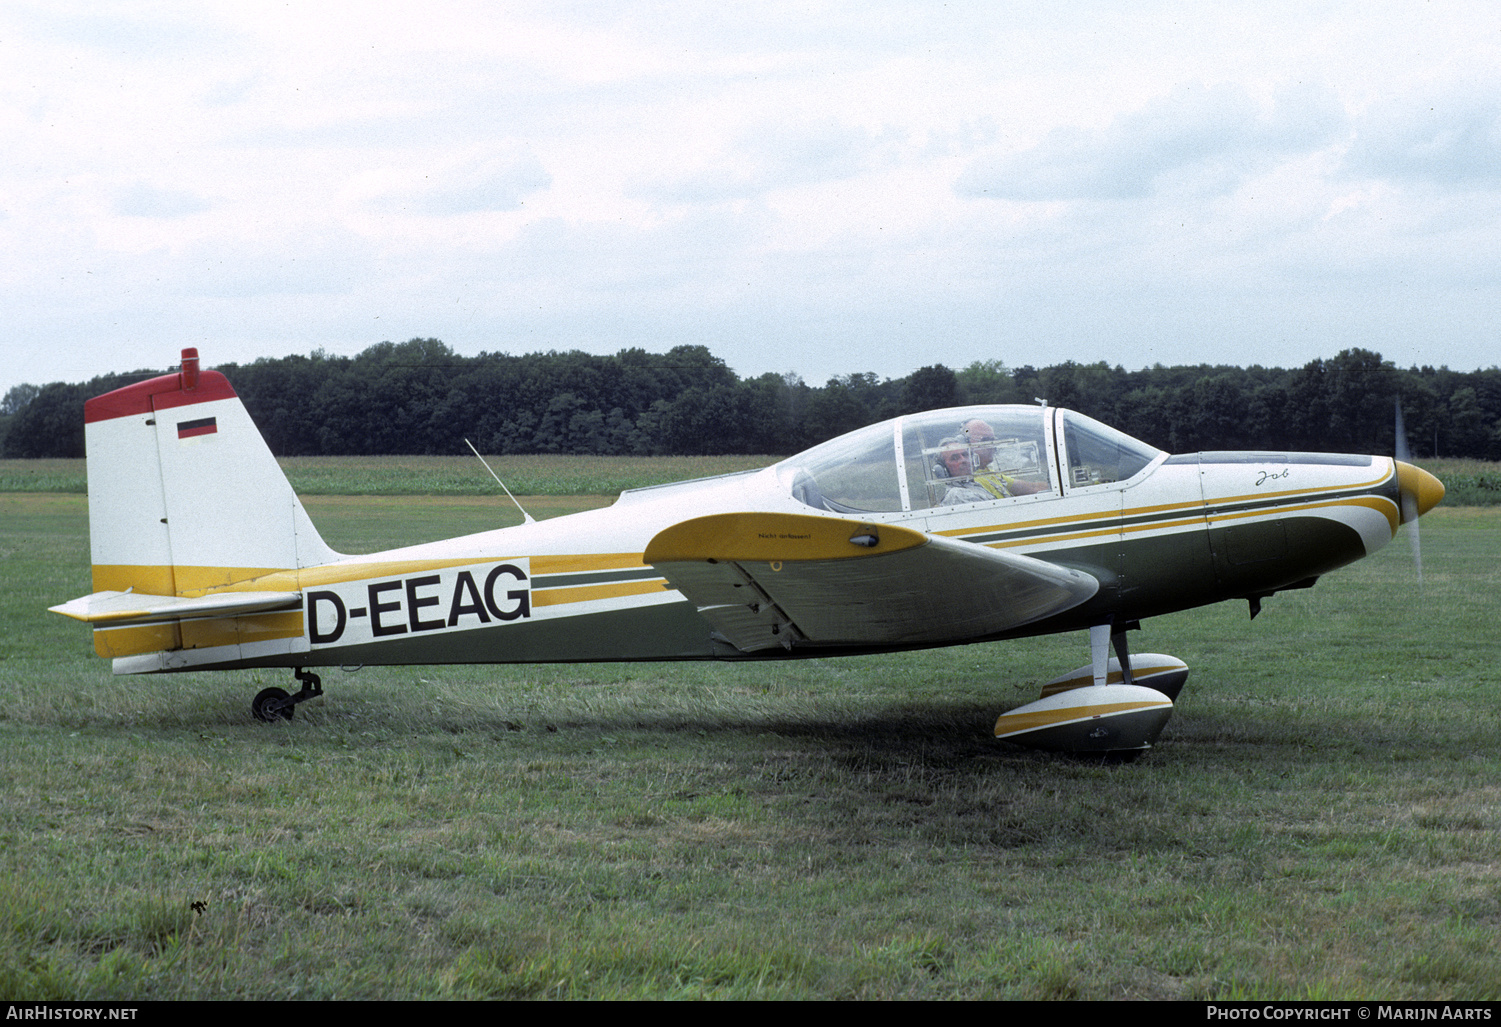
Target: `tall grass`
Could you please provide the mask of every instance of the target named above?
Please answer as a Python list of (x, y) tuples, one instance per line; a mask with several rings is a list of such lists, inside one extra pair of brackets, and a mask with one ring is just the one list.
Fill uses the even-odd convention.
[[(775, 462), (776, 457), (756, 456), (692, 457), (618, 457), (547, 455), (489, 456), (485, 459), (513, 494), (560, 496), (585, 495), (615, 495), (624, 490), (763, 467)], [(464, 457), (295, 457), (280, 461), (295, 489), (301, 494), (344, 495), (500, 495), (494, 479), (471, 454)]]
[(87, 487), (84, 459), (0, 459), (0, 493), (86, 493)]
[[(768, 456), (680, 457), (627, 457), (526, 455), (485, 457), (513, 494), (557, 496), (586, 495), (615, 495), (625, 490), (764, 467), (780, 458)], [(481, 462), (469, 456), (291, 457), (278, 460), (294, 488), (300, 495), (438, 495), (473, 496), (503, 494)], [(85, 493), (87, 488), (84, 460), (51, 459), (47, 460), (0, 460), (0, 492)]]
[(1501, 505), (1501, 465), (1494, 462), (1458, 459), (1436, 459), (1422, 462), (1422, 467), (1434, 474), (1444, 483), (1446, 491), (1444, 503), (1450, 506), (1490, 506)]
[[(512, 494), (539, 496), (615, 495), (624, 490), (763, 467), (779, 459), (771, 456), (681, 457), (625, 457), (526, 455), (486, 457)], [(474, 457), (292, 457), (279, 461), (296, 491), (302, 495), (429, 495), (480, 496), (501, 494), (494, 481)], [(1424, 461), (1422, 465), (1446, 484), (1446, 506), (1491, 506), (1501, 504), (1501, 463), (1444, 459)], [(0, 492), (86, 493), (84, 460), (0, 460)]]

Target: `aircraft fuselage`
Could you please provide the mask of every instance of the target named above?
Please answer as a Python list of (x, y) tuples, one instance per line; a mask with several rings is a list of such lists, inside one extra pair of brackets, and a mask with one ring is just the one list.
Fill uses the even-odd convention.
[[(221, 667), (644, 660), (796, 658), (920, 647), (944, 642), (863, 645), (809, 644), (744, 652), (716, 637), (703, 616), (641, 557), (652, 537), (686, 515), (749, 510), (807, 515), (809, 509), (786, 494), (773, 467), (761, 471), (631, 492), (608, 508), (246, 580), (239, 587), (301, 592), (301, 610), (184, 624), (183, 648), (119, 658), (119, 672)], [(1229, 599), (1264, 595), (1302, 583), (1367, 555), (1390, 540), (1399, 520), (1396, 462), (1384, 458), (1262, 453), (1169, 456), (1135, 479), (1066, 496), (1052, 492), (959, 506), (861, 514), (862, 521), (906, 527), (965, 542), (1010, 551), (1087, 573), (1099, 582), (1094, 597), (1053, 617), (968, 639), (982, 641), (1086, 628), (1103, 620), (1134, 621)]]

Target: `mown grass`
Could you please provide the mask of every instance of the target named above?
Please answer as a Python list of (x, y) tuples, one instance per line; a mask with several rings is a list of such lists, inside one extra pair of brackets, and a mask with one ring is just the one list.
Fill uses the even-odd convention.
[[(0, 611), (0, 997), (41, 998), (1501, 998), (1494, 942), (1501, 920), (1498, 591), (1501, 515), (1442, 507), (1424, 519), (1425, 588), (1420, 596), (1402, 541), (1304, 591), (1275, 596), (1254, 623), (1233, 603), (1149, 622), (1133, 643), (1184, 657), (1195, 669), (1159, 748), (1133, 765), (1103, 766), (1013, 749), (988, 737), (996, 712), (1035, 697), (1041, 681), (1086, 659), (1082, 635), (858, 659), (773, 664), (395, 668), (324, 674), (328, 693), (279, 726), (250, 721), (248, 699), (280, 672), (112, 678), (79, 626), (42, 609), (87, 590), (87, 541), (81, 496), (0, 496)], [(352, 551), (458, 534), (493, 516), (488, 501), (312, 499), (308, 507), (332, 544)]]

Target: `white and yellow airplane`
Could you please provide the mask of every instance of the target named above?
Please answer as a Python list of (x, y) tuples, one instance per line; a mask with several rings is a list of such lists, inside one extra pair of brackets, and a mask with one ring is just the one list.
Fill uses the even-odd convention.
[(1043, 698), (999, 716), (996, 736), (1049, 750), (1131, 752), (1150, 747), (1168, 718), (1188, 668), (1169, 656), (1128, 653), (1125, 632), (1150, 617), (1235, 598), (1259, 602), (1374, 552), (1443, 497), (1443, 485), (1426, 471), (1387, 457), (1261, 452), (1169, 455), (1076, 412), (1044, 406), (975, 406), (903, 416), (852, 432), (761, 470), (629, 491), (607, 508), (369, 555), (341, 556), (323, 542), (228, 381), (185, 349), (181, 370), (95, 397), (85, 405), (93, 593), (52, 609), (92, 625), (96, 651), (120, 674), (265, 667), (293, 668), (301, 690), (264, 689), (251, 706), (261, 720), (290, 719), (296, 704), (323, 693), (313, 667), (359, 665), (760, 659), (834, 656), (962, 644), (1077, 630), (1090, 633), (1091, 662), (1043, 687)]

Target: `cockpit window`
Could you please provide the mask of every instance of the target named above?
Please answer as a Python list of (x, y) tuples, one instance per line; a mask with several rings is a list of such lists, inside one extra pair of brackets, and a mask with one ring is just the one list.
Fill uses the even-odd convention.
[(846, 434), (778, 464), (780, 476), (795, 499), (814, 508), (842, 512), (898, 512), (1052, 492), (1044, 411), (1041, 407), (991, 406), (943, 410), (907, 416)]
[(957, 505), (1051, 491), (1044, 427), (1044, 413), (1041, 407), (1007, 406), (937, 411), (904, 418), (903, 439), (911, 506), (915, 508)]
[(1064, 441), (1067, 454), (1069, 487), (1076, 488), (1128, 480), (1161, 455), (1161, 451), (1102, 423), (1072, 411), (1062, 411)]
[(840, 512), (895, 512), (904, 509), (897, 477), (893, 422), (887, 421), (841, 436), (789, 459), (778, 465), (793, 495), (798, 501), (818, 509)]
[[(1128, 481), (1164, 455), (1161, 451), (1093, 419), (1071, 411), (1024, 406), (980, 406), (933, 411), (901, 417), (851, 432), (777, 464), (778, 475), (794, 499), (816, 509), (846, 513), (911, 511), (1032, 496), (1060, 495), (1059, 486), (1050, 472), (1055, 458), (1061, 461), (1067, 490)], [(1061, 429), (1062, 454), (1050, 450), (1049, 429), (1055, 414)]]

